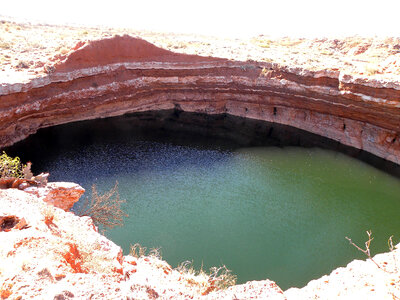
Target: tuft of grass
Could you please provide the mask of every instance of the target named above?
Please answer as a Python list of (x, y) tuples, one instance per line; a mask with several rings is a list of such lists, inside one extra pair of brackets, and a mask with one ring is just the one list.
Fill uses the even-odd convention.
[(146, 255), (147, 248), (142, 246), (138, 243), (134, 243), (136, 244), (130, 246), (130, 252), (129, 254), (137, 258), (139, 258)]
[(224, 265), (220, 267), (214, 267), (210, 268), (210, 277), (209, 282), (213, 283), (217, 289), (225, 289), (231, 286), (235, 285), (237, 277), (236, 275), (232, 274), (231, 270), (227, 269), (225, 265)]
[(130, 246), (130, 250), (129, 254), (137, 258), (139, 258), (147, 255), (148, 256), (154, 257), (160, 259), (161, 261), (162, 257), (160, 248), (151, 248), (149, 252), (147, 252), (147, 248), (138, 243), (134, 243), (136, 244)]
[[(208, 278), (207, 280), (207, 284), (204, 291), (203, 291), (202, 295), (206, 295), (215, 290), (225, 289), (236, 284), (237, 276), (235, 275), (224, 265), (220, 267), (211, 267), (208, 274), (203, 270), (202, 266), (198, 272), (194, 267), (192, 261), (185, 261), (178, 265), (179, 266), (175, 269), (182, 274), (186, 274), (190, 276), (200, 276)], [(194, 283), (195, 283), (195, 280), (188, 279)]]

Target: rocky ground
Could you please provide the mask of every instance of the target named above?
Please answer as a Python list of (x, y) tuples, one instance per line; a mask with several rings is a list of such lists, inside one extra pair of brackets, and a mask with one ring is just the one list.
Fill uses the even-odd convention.
[(181, 53), (227, 58), (238, 61), (245, 61), (249, 60), (273, 62), (282, 66), (298, 67), (313, 70), (339, 70), (343, 73), (358, 76), (398, 82), (400, 73), (400, 38), (371, 38), (353, 37), (338, 39), (271, 38), (267, 36), (258, 36), (250, 38), (234, 39), (200, 36), (159, 33), (139, 31), (123, 28), (55, 26), (28, 23), (20, 24), (4, 18), (0, 22), (0, 83), (9, 83), (25, 81), (31, 78), (45, 74), (47, 65), (70, 52), (78, 42), (125, 34), (140, 37), (156, 45), (166, 49)]

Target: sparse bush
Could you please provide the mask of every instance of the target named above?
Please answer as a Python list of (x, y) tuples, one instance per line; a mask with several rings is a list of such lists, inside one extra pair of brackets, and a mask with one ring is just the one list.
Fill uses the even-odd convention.
[[(24, 178), (24, 171), (28, 166), (21, 163), (20, 158), (18, 157), (13, 158), (9, 156), (3, 151), (3, 153), (0, 157), (0, 178), (8, 177), (23, 178)], [(29, 167), (30, 169), (30, 165), (29, 163)]]
[(103, 226), (104, 229), (108, 229), (112, 228), (116, 226), (122, 226), (124, 217), (129, 216), (122, 210), (121, 205), (126, 202), (122, 198), (121, 200), (118, 191), (118, 182), (116, 182), (115, 186), (111, 189), (103, 194), (98, 193), (96, 185), (92, 185), (92, 195), (91, 199), (87, 198), (85, 199), (80, 208), (76, 211), (77, 215), (82, 216), (90, 216), (95, 224)]
[[(398, 271), (397, 266), (397, 264), (395, 256), (393, 256), (394, 258), (394, 272), (389, 271), (385, 268), (377, 263), (372, 257), (370, 251), (370, 245), (373, 239), (371, 230), (367, 231), (366, 232), (368, 236), (368, 240), (365, 243), (365, 249), (363, 249), (354, 243), (350, 238), (346, 237), (350, 244), (354, 246), (357, 249), (365, 254), (377, 267), (385, 272), (390, 273), (394, 273)], [(392, 252), (394, 251), (393, 240), (392, 241), (393, 236), (392, 236), (388, 239), (388, 243), (389, 251)]]

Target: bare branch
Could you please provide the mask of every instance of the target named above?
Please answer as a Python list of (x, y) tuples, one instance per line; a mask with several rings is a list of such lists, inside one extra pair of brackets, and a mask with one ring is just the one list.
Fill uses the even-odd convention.
[(90, 216), (96, 225), (101, 225), (105, 228), (112, 228), (116, 226), (123, 226), (124, 217), (129, 216), (121, 209), (121, 204), (125, 203), (125, 200), (120, 199), (118, 191), (118, 182), (116, 182), (115, 186), (110, 190), (101, 195), (99, 194), (95, 185), (92, 186), (92, 196), (90, 201), (87, 197), (83, 202), (81, 208), (76, 212), (80, 216)]
[[(382, 267), (377, 263), (375, 261), (371, 256), (370, 251), (370, 245), (373, 239), (371, 230), (367, 231), (366, 232), (368, 236), (368, 240), (365, 243), (365, 249), (360, 248), (360, 247), (353, 242), (350, 238), (346, 237), (345, 237), (349, 242), (352, 245), (360, 251), (364, 253), (377, 267), (385, 272), (389, 273), (393, 273), (388, 271)], [(393, 251), (392, 249), (393, 249), (392, 237), (390, 237), (388, 241), (389, 247), (390, 250)]]

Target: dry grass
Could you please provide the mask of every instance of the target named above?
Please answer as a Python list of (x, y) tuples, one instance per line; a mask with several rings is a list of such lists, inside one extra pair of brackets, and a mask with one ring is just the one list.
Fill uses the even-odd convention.
[[(192, 261), (185, 261), (180, 263), (176, 269), (180, 274), (184, 275), (186, 282), (191, 285), (196, 285), (200, 286), (203, 290), (203, 295), (206, 295), (214, 290), (225, 289), (236, 284), (237, 277), (229, 270), (225, 266), (217, 267), (213, 267), (209, 269), (209, 272), (204, 271), (202, 266), (198, 271), (194, 266)], [(148, 254), (147, 253), (147, 248), (142, 246), (138, 243), (131, 245), (129, 254), (137, 258), (143, 257), (147, 255), (152, 257), (154, 257), (160, 260), (162, 259), (160, 249), (156, 248), (151, 249)]]
[(218, 267), (214, 267), (210, 268), (210, 277), (209, 281), (214, 283), (217, 289), (225, 289), (236, 284), (237, 275), (232, 274), (231, 270), (227, 269), (225, 265), (224, 266)]
[(175, 269), (182, 274), (188, 275), (192, 277), (197, 276), (203, 277), (207, 277), (207, 285), (203, 291), (202, 295), (206, 295), (215, 290), (225, 289), (236, 284), (237, 275), (232, 274), (231, 270), (227, 269), (225, 265), (220, 267), (211, 267), (208, 273), (203, 270), (202, 266), (198, 272), (193, 266), (193, 262), (189, 261), (185, 261), (178, 265), (179, 266)]
[(136, 244), (130, 246), (130, 252), (129, 254), (137, 258), (139, 258), (146, 255), (147, 249), (147, 248), (142, 246), (138, 243), (134, 243)]

